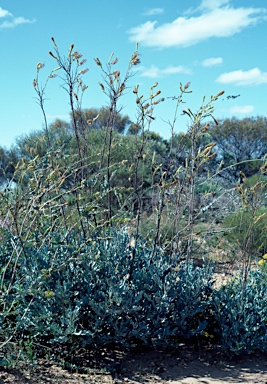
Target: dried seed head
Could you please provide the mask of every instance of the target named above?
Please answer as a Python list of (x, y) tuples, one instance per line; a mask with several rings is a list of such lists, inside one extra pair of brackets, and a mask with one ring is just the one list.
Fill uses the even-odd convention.
[(190, 113), (188, 111), (184, 110), (182, 112), (183, 114), (187, 114), (190, 118), (191, 117)]
[(50, 55), (55, 59), (57, 59), (57, 57), (50, 51), (49, 50), (49, 55)]
[(260, 170), (262, 173), (265, 172), (265, 171), (267, 167), (267, 161), (261, 166)]
[(137, 86), (133, 89), (133, 93), (136, 94), (138, 93), (138, 86)]
[(188, 81), (184, 87), (184, 90), (188, 89), (191, 83), (189, 82)]
[(103, 92), (105, 91), (104, 85), (103, 84), (99, 82), (98, 84), (99, 84)]
[(121, 93), (122, 93), (125, 88), (125, 83), (123, 82), (120, 86), (118, 92)]
[(99, 114), (92, 119), (88, 119), (87, 122), (90, 126), (94, 121), (98, 119), (99, 115)]
[(136, 59), (132, 60), (132, 63), (134, 66), (140, 64), (141, 60), (137, 57)]
[(159, 89), (155, 94), (150, 95), (151, 100), (152, 99), (159, 95), (161, 92)]
[(118, 70), (116, 71), (115, 71), (111, 74), (114, 75), (115, 80), (119, 80), (118, 79), (120, 75), (120, 71)]
[(208, 122), (202, 129), (201, 132), (203, 133), (207, 131), (208, 131), (208, 129), (210, 125)]
[(239, 194), (242, 195), (244, 194), (242, 187), (238, 182), (237, 185), (237, 189)]
[(70, 47), (69, 51), (72, 52), (73, 48), (74, 48), (74, 44), (71, 44)]
[(80, 74), (84, 75), (82, 74), (84, 74), (90, 70), (87, 68), (86, 68), (82, 70), (81, 69)]
[(216, 98), (224, 94), (226, 92), (222, 90), (223, 91), (221, 91), (215, 96)]
[(217, 121), (213, 115), (211, 115), (212, 118), (216, 125), (219, 125), (218, 121)]
[(155, 82), (153, 86), (151, 86), (151, 90), (156, 87), (158, 86), (158, 82)]
[(77, 101), (78, 101), (78, 95), (75, 93), (73, 93), (74, 96)]
[(207, 143), (209, 144), (205, 145), (205, 148), (211, 148), (217, 145), (216, 144), (215, 142), (210, 142), (212, 143)]
[(57, 45), (55, 41), (54, 37), (51, 37), (51, 39), (55, 47), (57, 48)]
[(115, 60), (111, 62), (111, 65), (115, 65), (118, 61), (118, 58), (115, 58)]
[(148, 103), (146, 103), (143, 107), (144, 110), (148, 108), (149, 108), (150, 104)]
[(161, 98), (157, 100), (152, 103), (154, 105), (160, 104), (159, 103), (164, 101), (166, 99), (163, 98)]
[(75, 51), (72, 55), (74, 56), (76, 60), (77, 60), (82, 57), (82, 54), (78, 53), (80, 52)]
[(134, 54), (132, 56), (130, 61), (132, 65), (136, 65), (140, 63), (141, 62), (138, 56), (138, 52), (134, 52)]
[(34, 79), (32, 84), (34, 88), (35, 87), (37, 86), (37, 82), (36, 79)]
[(101, 67), (102, 67), (102, 63), (100, 62), (99, 58), (95, 58), (97, 59), (94, 59), (97, 65)]
[(37, 65), (37, 69), (38, 71), (44, 67), (44, 64), (39, 62)]
[(87, 60), (88, 59), (84, 59), (80, 61), (79, 64), (80, 66), (84, 64)]

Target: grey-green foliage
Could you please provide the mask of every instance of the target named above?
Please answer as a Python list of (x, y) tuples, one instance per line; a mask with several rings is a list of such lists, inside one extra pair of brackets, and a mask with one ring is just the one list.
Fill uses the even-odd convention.
[[(160, 250), (152, 257), (152, 252), (141, 240), (134, 251), (129, 245), (129, 236), (125, 230), (108, 232), (106, 238), (93, 237), (89, 243), (77, 244), (75, 233), (66, 239), (59, 235), (54, 235), (54, 247), (44, 245), (39, 248), (25, 245), (16, 270), (16, 277), (9, 293), (5, 284), (1, 300), (8, 303), (2, 317), (2, 325), (6, 331), (6, 338), (16, 329), (21, 338), (30, 335), (32, 339), (39, 343), (77, 343), (84, 346), (98, 346), (116, 343), (125, 346), (140, 344), (152, 345), (174, 343), (182, 339), (202, 334), (208, 323), (207, 319), (212, 290), (211, 269), (194, 268), (191, 264), (170, 265), (167, 258)], [(12, 302), (13, 308), (9, 313)]]
[(260, 350), (267, 351), (267, 290), (266, 281), (262, 272), (256, 270), (250, 272), (245, 283), (241, 277), (234, 278), (229, 284), (222, 287), (217, 291), (215, 289), (213, 298), (214, 310), (214, 316), (219, 327), (218, 331), (220, 336), (222, 349), (236, 353), (245, 352), (251, 353), (256, 350)]
[(126, 230), (108, 230), (104, 238), (96, 234), (87, 242), (82, 243), (75, 232), (65, 236), (55, 232), (49, 242), (38, 247), (32, 240), (21, 249), (19, 240), (13, 237), (1, 245), (0, 252), (2, 289), (0, 298), (1, 312), (0, 322), (1, 336), (1, 343), (8, 340), (33, 345), (55, 345), (55, 352), (59, 345), (78, 347), (98, 347), (116, 344), (125, 347), (140, 345), (176, 345), (182, 340), (218, 334), (215, 343), (219, 340), (223, 350), (239, 353), (244, 351), (267, 350), (267, 293), (266, 280), (261, 272), (255, 271), (248, 274), (247, 281), (238, 277), (219, 289), (213, 289), (212, 268), (196, 268), (191, 263), (183, 264), (178, 259), (170, 265), (169, 258), (159, 249), (153, 253), (141, 239), (134, 250), (130, 245), (130, 239)]

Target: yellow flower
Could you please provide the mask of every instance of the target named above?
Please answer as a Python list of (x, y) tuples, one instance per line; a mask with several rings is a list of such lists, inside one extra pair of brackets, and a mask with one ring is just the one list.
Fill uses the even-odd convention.
[(48, 289), (45, 293), (45, 297), (48, 298), (50, 298), (54, 296), (55, 294), (53, 291), (49, 290)]
[(267, 253), (265, 254), (264, 254), (262, 258), (265, 260), (267, 260)]
[(204, 331), (205, 338), (206, 337), (214, 338), (214, 335), (212, 334), (207, 333), (209, 332)]
[(265, 264), (265, 260), (264, 259), (260, 259), (262, 260), (259, 260), (258, 264), (259, 266), (263, 266)]

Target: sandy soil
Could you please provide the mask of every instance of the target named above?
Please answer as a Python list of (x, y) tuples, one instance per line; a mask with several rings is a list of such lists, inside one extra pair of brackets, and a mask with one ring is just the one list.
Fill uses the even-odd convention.
[(58, 383), (75, 384), (97, 383), (110, 384), (153, 384), (205, 384), (228, 383), (261, 384), (267, 384), (267, 355), (257, 353), (257, 354), (249, 356), (241, 356), (230, 359), (222, 356), (221, 354), (208, 348), (198, 350), (194, 347), (184, 347), (179, 351), (174, 352), (160, 351), (143, 351), (123, 353), (118, 351), (99, 354), (96, 358), (88, 355), (80, 357), (88, 364), (84, 364), (84, 370), (88, 369), (88, 373), (76, 373), (65, 370), (51, 363), (44, 362), (40, 361), (34, 373), (13, 371), (0, 371), (0, 383), (29, 384), (53, 384)]

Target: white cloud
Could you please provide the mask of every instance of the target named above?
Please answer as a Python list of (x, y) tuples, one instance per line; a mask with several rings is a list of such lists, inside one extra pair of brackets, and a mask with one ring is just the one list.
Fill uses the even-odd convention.
[(12, 16), (12, 15), (9, 11), (5, 10), (4, 9), (0, 7), (0, 18), (8, 16)]
[(257, 85), (267, 83), (267, 72), (263, 72), (258, 68), (257, 67), (247, 71), (239, 70), (234, 71), (221, 74), (216, 80), (218, 82), (224, 84), (233, 84), (237, 86)]
[(229, 4), (229, 0), (202, 0), (201, 4), (199, 8), (202, 9), (212, 9), (221, 7), (221, 6)]
[(23, 17), (15, 17), (8, 11), (0, 7), (0, 18), (4, 18), (9, 17), (9, 19), (2, 22), (0, 22), (0, 29), (6, 29), (13, 28), (19, 25), (27, 23), (33, 23), (36, 21), (34, 20), (30, 20)]
[(155, 78), (163, 77), (168, 75), (177, 74), (190, 74), (191, 72), (192, 71), (188, 68), (183, 66), (169, 66), (165, 68), (162, 69), (154, 65), (149, 66), (151, 67), (139, 67), (140, 72), (140, 76), (144, 77)]
[(253, 112), (254, 108), (254, 106), (250, 105), (247, 105), (243, 106), (234, 106), (230, 108), (230, 113), (237, 114), (248, 114)]
[(223, 60), (221, 57), (216, 57), (218, 58), (208, 58), (202, 61), (202, 65), (205, 67), (210, 67), (215, 65), (222, 64)]
[(182, 66), (170, 66), (162, 70), (163, 74), (175, 74), (180, 73), (187, 74), (191, 74), (191, 70), (189, 68)]
[(202, 10), (199, 16), (183, 17), (179, 17), (173, 21), (158, 25), (157, 21), (149, 21), (133, 28), (128, 31), (130, 36), (130, 41), (138, 42), (146, 46), (161, 48), (174, 47), (180, 47), (191, 46), (207, 39), (214, 37), (218, 38), (231, 36), (250, 26), (255, 24), (264, 18), (267, 9), (248, 7), (244, 7), (234, 8), (227, 5), (228, 1), (219, 0), (215, 1), (207, 0), (202, 2)]
[(143, 15), (150, 16), (156, 15), (164, 13), (164, 9), (162, 8), (153, 8), (146, 10), (143, 14)]

